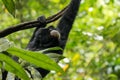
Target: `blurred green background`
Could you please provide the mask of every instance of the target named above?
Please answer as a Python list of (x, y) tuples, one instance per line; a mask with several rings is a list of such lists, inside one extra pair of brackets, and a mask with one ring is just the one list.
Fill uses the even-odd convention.
[[(76, 20), (71, 31), (66, 47), (64, 51), (64, 55), (66, 58), (60, 62), (60, 64), (66, 72), (65, 76), (60, 74), (61, 73), (56, 73), (52, 72), (44, 79), (47, 80), (120, 80), (120, 0), (82, 0), (81, 4), (80, 9), (76, 18)], [(16, 4), (16, 15), (15, 19), (7, 10), (3, 4), (1, 0), (0, 1), (0, 30), (2, 30), (11, 26), (14, 25), (18, 24), (22, 22), (25, 22), (37, 19), (38, 16), (44, 15), (48, 17), (56, 13), (65, 7), (70, 1), (71, 0), (19, 0)], [(14, 33), (6, 37), (10, 40), (14, 42), (17, 47), (20, 47), (25, 48), (31, 36), (34, 29), (27, 29), (29, 30), (25, 30)], [(57, 21), (47, 25), (52, 25), (56, 26), (58, 22), (59, 21)]]

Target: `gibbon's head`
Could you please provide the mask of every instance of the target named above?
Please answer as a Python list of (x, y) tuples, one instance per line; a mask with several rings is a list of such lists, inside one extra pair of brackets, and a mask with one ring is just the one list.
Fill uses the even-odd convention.
[(61, 36), (60, 35), (59, 31), (55, 30), (51, 30), (50, 33), (50, 34), (52, 37), (56, 37), (56, 38), (60, 39)]

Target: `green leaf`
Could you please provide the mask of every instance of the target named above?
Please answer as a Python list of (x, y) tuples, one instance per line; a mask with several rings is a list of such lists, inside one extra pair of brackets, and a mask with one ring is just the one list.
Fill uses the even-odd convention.
[(61, 2), (59, 1), (61, 0), (52, 0), (52, 2), (57, 3)]
[(2, 61), (4, 65), (1, 64), (4, 69), (8, 71), (13, 73), (24, 80), (30, 80), (23, 68), (16, 62), (9, 57), (4, 54), (5, 53), (0, 53), (0, 61)]
[(62, 48), (58, 47), (51, 47), (53, 48), (48, 48), (41, 51), (40, 52), (48, 51), (55, 50), (64, 50)]
[(21, 58), (39, 67), (49, 70), (55, 70), (56, 72), (60, 72), (64, 73), (62, 69), (56, 62), (51, 59), (46, 55), (39, 52), (34, 52), (22, 49), (14, 48), (16, 47), (12, 47), (8, 49), (7, 52), (11, 54)]
[(4, 38), (0, 38), (0, 52), (5, 51), (10, 47), (12, 46), (12, 44), (8, 39)]
[(118, 76), (114, 74), (109, 74), (108, 76), (108, 80), (118, 80)]
[(120, 63), (120, 58), (118, 58), (114, 61), (115, 65), (119, 65)]
[(14, 0), (2, 0), (5, 6), (9, 12), (9, 13), (15, 17), (15, 5), (13, 1)]
[(57, 62), (60, 61), (60, 60), (65, 58), (65, 57), (59, 54), (55, 53), (50, 53), (45, 55), (49, 56), (51, 59), (52, 59)]
[(2, 62), (0, 60), (0, 68), (2, 68)]

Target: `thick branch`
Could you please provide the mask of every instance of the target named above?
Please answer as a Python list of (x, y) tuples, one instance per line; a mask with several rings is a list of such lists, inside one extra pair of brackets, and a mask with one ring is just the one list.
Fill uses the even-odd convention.
[[(7, 36), (10, 34), (11, 34), (18, 31), (27, 29), (35, 27), (42, 25), (39, 21), (35, 20), (36, 21), (32, 21), (19, 24), (15, 26), (10, 27), (2, 31), (0, 31), (0, 38)], [(68, 6), (65, 7), (65, 8), (56, 14), (47, 18), (46, 20), (46, 24), (50, 23), (58, 19), (63, 15), (66, 10)]]

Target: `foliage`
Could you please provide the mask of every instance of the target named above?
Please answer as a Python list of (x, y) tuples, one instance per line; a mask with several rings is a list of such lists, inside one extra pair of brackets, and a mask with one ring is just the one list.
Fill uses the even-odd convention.
[[(119, 28), (120, 22), (120, 1), (118, 0), (82, 0), (82, 3), (78, 15), (74, 24), (71, 32), (69, 36), (68, 42), (65, 49), (64, 54), (64, 56), (68, 58), (66, 60), (66, 58), (60, 62), (62, 64), (60, 64), (66, 72), (66, 74), (62, 76), (61, 74), (57, 73), (56, 74), (52, 73), (48, 75), (45, 79), (46, 80), (97, 80), (116, 80), (120, 79), (120, 75), (119, 77), (120, 71), (120, 36), (119, 38), (120, 30), (120, 26)], [(66, 5), (67, 5), (70, 0), (23, 0), (25, 1), (18, 0), (16, 7), (16, 18), (14, 18), (7, 12), (5, 7), (3, 5), (1, 0), (0, 3), (1, 6), (0, 11), (0, 30), (2, 30), (9, 26), (17, 24), (24, 21), (29, 21), (35, 19), (39, 16), (44, 14), (47, 17), (57, 12), (61, 9)], [(10, 40), (14, 42), (17, 47), (25, 48), (32, 34), (33, 29), (30, 29), (12, 34), (7, 37)], [(52, 24), (57, 25), (57, 21)]]
[(0, 53), (0, 55), (1, 67), (0, 65), (1, 68), (13, 73), (16, 74), (16, 75), (24, 80), (29, 80), (29, 78), (23, 68), (17, 63), (9, 57), (2, 53)]
[(8, 11), (14, 16), (15, 16), (15, 5), (13, 1), (14, 0), (2, 0)]
[[(0, 67), (2, 69), (4, 69), (8, 71), (13, 73), (24, 80), (30, 80), (28, 76), (23, 68), (25, 68), (25, 69), (29, 66), (31, 66), (35, 68), (38, 67), (40, 67), (47, 70), (56, 70), (54, 71), (64, 73), (62, 69), (58, 66), (56, 62), (51, 59), (50, 60), (51, 55), (48, 55), (48, 56), (44, 54), (41, 53), (43, 52), (34, 52), (22, 49), (17, 49), (19, 48), (12, 47), (9, 45), (7, 45), (11, 43), (8, 40), (4, 39), (0, 39), (0, 41), (1, 43), (4, 42), (3, 44), (0, 44), (0, 50), (1, 48), (0, 57), (0, 64), (1, 62)], [(20, 61), (20, 64), (19, 64), (13, 60), (16, 57), (23, 59), (24, 60)], [(54, 47), (56, 48), (52, 48), (44, 50), (45, 51), (54, 50), (58, 50), (62, 49), (60, 48)], [(58, 56), (55, 56), (55, 58), (59, 58), (59, 54)], [(4, 44), (5, 48), (6, 49), (2, 48)]]

